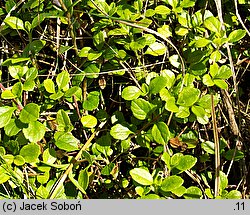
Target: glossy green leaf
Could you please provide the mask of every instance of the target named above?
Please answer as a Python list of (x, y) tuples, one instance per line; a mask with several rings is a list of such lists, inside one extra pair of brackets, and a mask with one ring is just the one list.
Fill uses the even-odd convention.
[(231, 77), (232, 76), (232, 72), (229, 66), (225, 65), (224, 65), (220, 67), (217, 74), (212, 78), (221, 79), (227, 79)]
[(26, 66), (15, 65), (13, 66), (9, 66), (8, 69), (11, 76), (15, 79), (19, 79), (28, 71), (28, 67)]
[(142, 168), (135, 168), (131, 170), (130, 169), (130, 174), (133, 180), (142, 185), (152, 185), (153, 183), (153, 178), (151, 174), (146, 170)]
[(227, 200), (228, 199), (242, 199), (242, 195), (240, 191), (236, 190), (232, 190), (225, 196)]
[(162, 88), (166, 87), (167, 83), (167, 78), (162, 76), (158, 76), (158, 77), (153, 78), (155, 79), (151, 79), (149, 86), (149, 91), (151, 94), (155, 94), (159, 93)]
[(175, 76), (174, 72), (173, 72), (170, 70), (166, 70), (168, 69), (164, 70), (161, 72), (163, 77), (167, 78), (167, 86), (166, 84), (167, 89), (169, 89), (174, 85), (175, 81)]
[(98, 50), (101, 50), (103, 47), (105, 40), (104, 33), (101, 31), (96, 32), (93, 36), (93, 42), (95, 46), (96, 46)]
[(192, 186), (188, 188), (187, 189), (184, 195), (183, 195), (185, 199), (201, 199), (202, 195), (202, 192), (198, 187)]
[(55, 143), (56, 146), (60, 149), (64, 150), (68, 152), (77, 150), (78, 148), (78, 146), (79, 140), (74, 137), (71, 133), (67, 132), (68, 133), (62, 132), (56, 132), (54, 136), (56, 142)]
[(97, 125), (97, 121), (96, 117), (95, 117), (91, 115), (85, 115), (87, 116), (83, 116), (81, 119), (81, 122), (83, 126), (84, 127), (89, 128), (93, 128)]
[(141, 91), (138, 87), (134, 86), (127, 86), (129, 87), (125, 87), (122, 92), (122, 98), (126, 100), (132, 100), (136, 99), (141, 95)]
[(4, 127), (5, 134), (9, 136), (13, 136), (17, 135), (20, 130), (24, 127), (24, 124), (19, 121), (21, 120), (15, 119), (11, 119), (9, 123)]
[(33, 121), (35, 121), (39, 118), (40, 106), (36, 105), (38, 104), (32, 103), (30, 103), (25, 106), (24, 107), (21, 112), (19, 118), (23, 123), (29, 123)]
[(20, 19), (16, 17), (10, 16), (6, 18), (5, 17), (4, 22), (8, 25), (13, 29), (24, 30), (25, 30), (23, 21)]
[(211, 44), (211, 41), (205, 38), (199, 38), (199, 39), (195, 41), (195, 47), (200, 48), (206, 47), (210, 42)]
[(210, 18), (209, 16), (206, 20), (205, 18), (204, 24), (206, 28), (213, 32), (219, 33), (221, 30), (221, 25), (220, 21), (216, 18), (212, 16)]
[(213, 142), (209, 141), (206, 141), (202, 143), (201, 144), (202, 149), (206, 151), (206, 152), (210, 154), (214, 154), (214, 151), (215, 147)]
[(245, 157), (244, 152), (237, 150), (236, 151), (233, 149), (228, 150), (223, 156), (228, 160), (232, 160), (233, 159), (234, 161), (238, 161), (244, 158)]
[(133, 113), (134, 116), (138, 119), (143, 120), (147, 118), (149, 113), (155, 108), (155, 105), (154, 105), (147, 101), (141, 98), (138, 99), (134, 100), (133, 100), (131, 104), (131, 109)]
[(188, 34), (189, 32), (190, 31), (186, 28), (181, 26), (177, 26), (175, 29), (175, 33), (180, 36), (184, 36)]
[(25, 160), (23, 156), (19, 155), (17, 155), (14, 157), (14, 161), (13, 161), (16, 166), (21, 166), (25, 164)]
[(245, 37), (246, 33), (246, 31), (241, 29), (237, 29), (239, 30), (235, 30), (230, 33), (228, 37), (229, 41), (230, 42), (232, 43), (237, 42), (243, 38)]
[(21, 82), (19, 82), (15, 83), (12, 87), (12, 92), (15, 96), (20, 97), (22, 96), (23, 90), (23, 86)]
[(24, 53), (30, 53), (30, 52), (34, 55), (40, 52), (41, 49), (46, 45), (46, 41), (44, 40), (35, 40), (33, 41), (26, 46), (24, 50)]
[(200, 90), (196, 88), (192, 87), (184, 87), (184, 88), (180, 93), (178, 96), (177, 104), (178, 104), (185, 107), (189, 107), (193, 105), (199, 98), (200, 94)]
[(173, 36), (172, 35), (172, 31), (169, 25), (162, 25), (162, 27), (158, 28), (157, 29), (158, 34), (159, 33), (166, 38)]
[(97, 91), (93, 91), (91, 92), (87, 95), (87, 99), (84, 101), (83, 106), (84, 109), (91, 111), (97, 108), (99, 104), (99, 92)]
[(44, 184), (47, 183), (50, 177), (50, 171), (51, 167), (47, 166), (39, 166), (38, 169), (40, 173), (41, 171), (41, 174), (37, 175), (37, 180), (40, 184)]
[(5, 89), (7, 90), (4, 90), (1, 94), (1, 98), (4, 99), (12, 99), (17, 97), (17, 96), (13, 94), (11, 90)]
[(166, 50), (166, 48), (164, 44), (158, 42), (154, 42), (156, 43), (150, 44), (145, 53), (146, 54), (148, 54), (154, 56), (159, 56), (165, 54)]
[(20, 151), (20, 155), (24, 158), (27, 163), (32, 163), (37, 162), (38, 158), (38, 157), (40, 154), (40, 148), (38, 144), (34, 143), (30, 144), (29, 144), (22, 147)]
[(51, 80), (53, 79), (48, 79), (44, 80), (44, 84), (43, 82), (45, 88), (47, 92), (52, 93), (56, 93), (55, 89), (55, 85), (53, 81)]
[(78, 178), (79, 185), (85, 190), (87, 189), (89, 184), (89, 180), (88, 167), (86, 168), (85, 169), (80, 171)]
[(2, 128), (7, 125), (10, 121), (13, 113), (16, 109), (15, 107), (3, 106), (4, 107), (0, 107), (0, 128)]
[(189, 107), (187, 107), (179, 106), (179, 108), (178, 106), (179, 110), (175, 115), (176, 117), (181, 118), (185, 118), (189, 116), (190, 114)]
[(167, 166), (170, 171), (171, 169), (171, 159), (170, 155), (166, 152), (164, 152), (161, 157), (161, 160), (164, 161), (164, 162)]
[(181, 186), (184, 182), (184, 181), (181, 177), (174, 175), (173, 176), (169, 176), (163, 180), (162, 184), (161, 185), (161, 189), (166, 192), (169, 191), (175, 190)]
[(172, 193), (179, 197), (183, 196), (184, 193), (186, 193), (186, 188), (183, 186), (181, 186), (171, 191)]
[(226, 90), (228, 88), (228, 84), (223, 80), (219, 79), (214, 79), (214, 81), (215, 85), (221, 88), (222, 89)]
[(197, 158), (190, 155), (185, 155), (181, 157), (179, 162), (177, 166), (174, 167), (182, 171), (190, 170), (196, 163), (197, 162)]
[(98, 64), (95, 64), (93, 63), (91, 64), (84, 69), (84, 72), (88, 78), (97, 78), (99, 75), (100, 69)]
[(59, 131), (63, 131), (68, 132), (72, 131), (74, 127), (73, 126), (67, 113), (68, 112), (66, 112), (62, 109), (60, 109), (57, 113), (56, 118), (57, 126), (58, 124), (57, 130)]
[(111, 136), (116, 139), (123, 140), (127, 139), (129, 135), (133, 133), (130, 129), (120, 124), (117, 124), (111, 128), (110, 133)]
[(43, 158), (43, 162), (46, 163), (52, 164), (55, 163), (56, 159), (57, 161), (57, 155), (55, 149), (49, 148), (48, 148), (43, 152), (42, 156)]
[(43, 124), (37, 121), (33, 121), (28, 124), (28, 128), (24, 128), (23, 131), (25, 138), (29, 140), (31, 142), (37, 142), (41, 140), (44, 136), (46, 131), (46, 126)]
[(62, 72), (58, 74), (56, 78), (56, 82), (58, 86), (59, 90), (62, 89), (69, 83), (70, 79), (69, 73), (66, 71), (62, 71)]
[(171, 10), (167, 7), (163, 5), (158, 5), (155, 9), (155, 13), (163, 15), (167, 15), (170, 14)]
[(203, 84), (204, 84), (209, 87), (214, 85), (214, 83), (210, 75), (209, 74), (205, 74), (202, 79)]
[(165, 144), (169, 141), (170, 137), (170, 132), (168, 126), (163, 122), (159, 122), (155, 124), (154, 123), (152, 130), (152, 135), (154, 139), (157, 143), (165, 145), (163, 144)]
[(0, 168), (0, 184), (2, 184), (6, 182), (10, 179), (10, 176), (6, 169), (6, 165), (1, 165)]
[(223, 189), (227, 188), (228, 184), (228, 180), (227, 176), (224, 172), (220, 171), (219, 175), (220, 179), (220, 191), (225, 190)]

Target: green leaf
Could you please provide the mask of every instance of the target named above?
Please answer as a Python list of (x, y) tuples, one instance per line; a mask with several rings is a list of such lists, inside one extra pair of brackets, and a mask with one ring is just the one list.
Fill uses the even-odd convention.
[(220, 191), (225, 190), (223, 189), (227, 188), (228, 184), (228, 180), (227, 176), (224, 172), (220, 171), (219, 175), (220, 179)]
[(166, 77), (160, 76), (157, 77), (153, 79), (151, 79), (149, 86), (149, 91), (151, 94), (155, 94), (159, 93), (161, 89), (167, 86), (167, 82), (168, 82)]
[(20, 130), (24, 127), (22, 123), (21, 124), (20, 120), (16, 119), (11, 119), (9, 123), (4, 127), (5, 134), (9, 136), (13, 136), (17, 135)]
[(175, 33), (180, 36), (184, 36), (188, 34), (189, 32), (190, 31), (186, 28), (181, 26), (177, 26), (175, 29)]
[(185, 107), (189, 107), (193, 105), (199, 98), (200, 94), (200, 90), (196, 88), (189, 86), (191, 87), (184, 87), (184, 88), (180, 93), (178, 97), (177, 104), (178, 104)]
[(46, 126), (43, 124), (37, 121), (33, 121), (29, 123), (28, 128), (24, 128), (23, 131), (25, 138), (29, 140), (31, 142), (37, 142), (41, 140), (43, 138), (46, 131)]
[(170, 155), (166, 152), (164, 152), (161, 157), (161, 160), (164, 161), (164, 162), (167, 166), (168, 169), (171, 170), (171, 161), (170, 163), (171, 159)]
[(246, 31), (241, 29), (237, 29), (239, 30), (235, 30), (230, 33), (228, 37), (229, 41), (229, 42), (233, 43), (238, 41), (245, 37), (246, 33)]
[(231, 190), (225, 197), (227, 199), (242, 199), (242, 196), (240, 191), (235, 190)]
[(96, 117), (95, 117), (91, 115), (85, 115), (87, 116), (83, 116), (81, 119), (81, 122), (83, 126), (84, 127), (89, 128), (93, 128), (97, 125), (97, 121)]
[(80, 186), (85, 190), (87, 189), (89, 183), (89, 179), (88, 168), (87, 166), (85, 169), (80, 171), (79, 173), (78, 180)]
[(233, 159), (234, 161), (238, 161), (244, 158), (245, 157), (244, 152), (237, 150), (236, 151), (233, 149), (228, 150), (225, 154), (222, 155), (228, 160), (232, 160)]
[(151, 111), (157, 106), (155, 105), (154, 105), (147, 101), (141, 98), (138, 99), (134, 100), (133, 100), (131, 104), (131, 109), (133, 113), (134, 116), (138, 119), (143, 120), (147, 118), (150, 111)]
[(11, 76), (15, 79), (19, 79), (27, 72), (29, 68), (26, 66), (15, 65), (13, 66), (9, 66), (8, 69)]
[(8, 124), (9, 124), (10, 121), (13, 113), (16, 109), (15, 107), (3, 106), (4, 107), (0, 107), (0, 128), (2, 128), (6, 126)]
[(47, 188), (42, 185), (40, 185), (36, 191), (36, 198), (39, 199), (46, 199), (49, 194), (49, 191), (46, 189)]
[(25, 164), (25, 160), (23, 156), (19, 155), (16, 155), (14, 159), (14, 164), (17, 166), (21, 166)]
[(69, 73), (66, 71), (62, 71), (61, 74), (60, 72), (56, 78), (56, 82), (58, 86), (59, 90), (62, 89), (69, 83), (70, 79)]
[(222, 89), (226, 90), (228, 88), (228, 84), (223, 80), (219, 79), (214, 79), (214, 81), (215, 85), (221, 88)]
[(169, 89), (174, 85), (175, 81), (175, 76), (174, 72), (173, 72), (170, 70), (166, 70), (168, 69), (164, 70), (161, 72), (163, 77), (167, 78), (167, 83), (166, 87)]
[(24, 30), (25, 30), (23, 21), (20, 19), (16, 17), (10, 16), (6, 18), (5, 17), (4, 22), (8, 25), (13, 29)]
[(23, 88), (23, 86), (21, 82), (19, 82), (15, 83), (12, 87), (12, 92), (15, 96), (20, 97), (22, 96)]
[(25, 54), (29, 55), (30, 51), (33, 55), (35, 55), (40, 52), (41, 49), (46, 45), (46, 41), (44, 40), (35, 40), (33, 41), (26, 46), (24, 50), (24, 54)]
[(55, 89), (55, 85), (53, 81), (51, 80), (53, 79), (48, 79), (44, 80), (44, 83), (43, 84), (47, 92), (52, 93), (56, 93)]
[(86, 73), (86, 77), (91, 78), (98, 78), (100, 70), (99, 65), (97, 64), (91, 63), (93, 64), (91, 64), (84, 69), (84, 73)]
[(180, 68), (181, 64), (179, 58), (180, 57), (176, 54), (169, 57), (170, 64), (171, 63), (174, 67), (179, 68)]
[(166, 191), (164, 192), (175, 190), (181, 186), (184, 182), (184, 181), (181, 177), (174, 175), (173, 176), (169, 176), (163, 180), (162, 184), (161, 185), (161, 190)]
[(40, 173), (41, 171), (41, 174), (37, 175), (37, 180), (40, 184), (44, 184), (47, 183), (50, 177), (50, 171), (51, 167), (47, 166), (39, 166), (38, 169)]
[(81, 49), (78, 55), (80, 57), (87, 57), (89, 53), (89, 51), (93, 48), (89, 47), (85, 47)]
[(57, 155), (55, 149), (51, 148), (47, 148), (43, 153), (42, 155), (43, 159), (43, 162), (46, 163), (52, 164), (55, 163), (56, 159), (57, 161)]
[(74, 137), (71, 133), (67, 132), (68, 133), (62, 132), (56, 132), (54, 136), (55, 140), (56, 140), (55, 145), (60, 149), (64, 150), (68, 152), (78, 150), (78, 146), (79, 140)]
[(167, 144), (168, 140), (169, 142), (170, 136), (170, 132), (168, 126), (163, 122), (159, 122), (155, 124), (154, 123), (152, 130), (152, 135), (155, 141), (160, 144)]
[(214, 154), (215, 152), (214, 151), (215, 147), (213, 142), (209, 141), (204, 141), (206, 142), (201, 143), (201, 146), (203, 150), (210, 154)]
[(190, 170), (196, 163), (197, 162), (197, 158), (190, 155), (185, 155), (181, 157), (179, 162), (177, 166), (174, 167), (182, 171)]
[(202, 192), (198, 187), (192, 186), (187, 189), (185, 194), (183, 195), (185, 199), (201, 199), (202, 195)]
[(4, 90), (1, 94), (1, 98), (4, 99), (12, 99), (18, 97), (12, 93), (11, 90), (5, 89), (7, 90)]
[(152, 43), (154, 44), (150, 44), (145, 53), (146, 54), (148, 54), (154, 56), (159, 56), (165, 54), (166, 50), (166, 48), (164, 44), (157, 42)]
[(1, 165), (0, 168), (0, 184), (2, 184), (6, 182), (10, 179), (10, 176), (6, 169), (8, 167), (5, 165)]
[(130, 169), (130, 174), (133, 180), (142, 185), (152, 185), (153, 183), (153, 178), (151, 174), (146, 170), (142, 168), (135, 168), (131, 170)]
[(174, 113), (179, 111), (179, 109), (176, 105), (175, 98), (173, 96), (169, 97), (167, 100), (166, 98), (165, 109), (169, 111), (174, 112)]
[(60, 109), (57, 113), (56, 117), (56, 121), (58, 125), (57, 129), (59, 130), (57, 131), (63, 131), (68, 132), (72, 131), (74, 127), (73, 126), (67, 113), (62, 109)]
[(20, 115), (19, 119), (24, 123), (29, 123), (33, 121), (36, 121), (39, 117), (40, 108), (37, 104), (33, 103), (30, 103), (26, 105), (22, 110), (20, 114)]
[(57, 100), (61, 98), (64, 94), (63, 92), (59, 91), (58, 92), (50, 95), (49, 98), (53, 100)]
[(220, 21), (216, 18), (212, 16), (210, 18), (209, 16), (206, 20), (205, 18), (204, 24), (206, 28), (213, 32), (218, 33), (221, 31), (221, 25)]
[(93, 42), (95, 46), (96, 46), (98, 50), (101, 50), (103, 47), (105, 41), (104, 34), (102, 31), (97, 31), (93, 36)]
[(170, 14), (171, 10), (167, 7), (163, 5), (158, 5), (155, 9), (155, 13), (163, 15), (167, 15)]
[(198, 38), (200, 39), (196, 40), (194, 45), (196, 46), (194, 47), (201, 48), (206, 47), (210, 42), (211, 44), (211, 41), (205, 38)]
[(162, 27), (158, 28), (157, 29), (158, 34), (159, 33), (166, 38), (173, 36), (172, 35), (172, 31), (169, 25), (162, 25)]
[(179, 110), (175, 115), (176, 117), (181, 118), (185, 118), (189, 116), (190, 115), (189, 108), (190, 107), (187, 107), (179, 106)]
[(184, 193), (186, 193), (186, 188), (183, 186), (181, 186), (171, 191), (172, 193), (179, 197), (183, 196)]
[(30, 144), (29, 144), (22, 147), (20, 151), (20, 155), (24, 158), (27, 163), (32, 163), (37, 162), (38, 158), (38, 157), (40, 154), (40, 148), (38, 144), (34, 143)]
[(209, 74), (205, 74), (202, 79), (203, 84), (204, 84), (209, 87), (214, 85), (214, 83), (210, 75)]
[(136, 99), (141, 95), (141, 91), (138, 87), (134, 86), (127, 86), (129, 87), (125, 87), (122, 92), (122, 98), (126, 100), (132, 100)]
[(232, 76), (232, 72), (229, 66), (225, 65), (224, 65), (220, 67), (217, 74), (212, 78), (221, 79), (227, 79), (231, 77)]
[(92, 111), (98, 107), (99, 103), (99, 92), (97, 91), (93, 91), (89, 93), (86, 100), (85, 100), (83, 104), (83, 108), (87, 110)]
[(116, 139), (123, 140), (127, 139), (129, 135), (133, 133), (130, 129), (120, 124), (117, 124), (111, 128), (110, 133), (111, 136)]

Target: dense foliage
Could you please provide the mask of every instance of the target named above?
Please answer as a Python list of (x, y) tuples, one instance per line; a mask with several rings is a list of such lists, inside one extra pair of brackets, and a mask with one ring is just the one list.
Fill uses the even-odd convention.
[(0, 127), (0, 198), (141, 198), (145, 199), (176, 198), (194, 199), (221, 198), (249, 198), (250, 159), (249, 144), (250, 140), (249, 81), (249, 12), (250, 6), (247, 0), (153, 0), (20, 0), (5, 0), (0, 3), (1, 72)]

